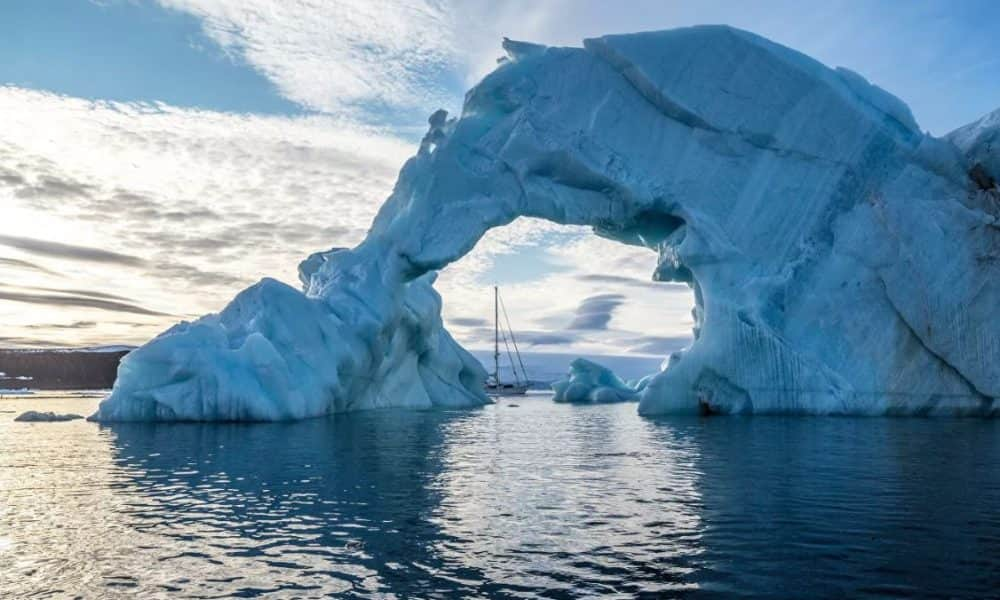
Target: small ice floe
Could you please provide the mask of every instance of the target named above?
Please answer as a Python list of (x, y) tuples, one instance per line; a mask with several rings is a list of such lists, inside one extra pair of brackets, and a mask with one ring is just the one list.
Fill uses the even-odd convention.
[(13, 420), (23, 422), (57, 422), (83, 419), (83, 416), (69, 413), (65, 414), (59, 414), (52, 412), (26, 411)]
[(34, 391), (27, 388), (0, 388), (0, 397), (6, 396), (23, 395), (33, 395)]
[(606, 403), (635, 401), (639, 400), (640, 384), (631, 386), (623, 381), (609, 369), (597, 363), (582, 358), (578, 358), (571, 363), (568, 377), (553, 383), (552, 387), (555, 393), (553, 398), (554, 402), (577, 403)]

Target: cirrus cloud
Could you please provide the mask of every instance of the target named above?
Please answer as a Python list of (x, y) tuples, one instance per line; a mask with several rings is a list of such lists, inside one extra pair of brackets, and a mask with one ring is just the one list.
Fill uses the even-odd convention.
[(446, 3), (429, 0), (331, 0), (323, 2), (304, 0), (248, 0), (237, 3), (225, 0), (158, 0), (162, 6), (199, 17), (206, 34), (224, 49), (246, 61), (276, 84), (281, 94), (311, 110), (336, 114), (348, 112), (376, 117), (379, 110), (414, 109), (425, 115), (440, 105), (453, 105), (463, 91), (452, 74), (458, 65), (458, 51), (451, 33), (456, 29)]

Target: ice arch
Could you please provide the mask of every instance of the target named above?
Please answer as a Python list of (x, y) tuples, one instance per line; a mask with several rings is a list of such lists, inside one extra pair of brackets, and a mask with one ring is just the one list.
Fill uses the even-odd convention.
[(993, 414), (1000, 391), (1000, 224), (993, 154), (979, 159), (994, 118), (951, 140), (922, 134), (905, 104), (847, 69), (832, 70), (807, 57), (748, 33), (720, 26), (587, 39), (583, 48), (552, 48), (506, 41), (507, 59), (468, 94), (459, 120), (435, 112), (419, 152), (404, 165), (396, 185), (360, 246), (310, 257), (301, 268), (305, 294), (269, 279), (247, 289), (219, 314), (176, 326), (125, 358), (114, 390), (94, 417), (100, 420), (191, 419), (288, 419), (377, 406), (477, 405), (484, 402), (481, 367), (443, 330), (432, 273), (467, 253), (486, 231), (523, 215), (592, 227), (600, 235), (658, 251), (657, 279), (689, 280), (696, 288), (698, 338), (643, 388), (639, 410), (646, 414), (705, 411), (725, 413)]

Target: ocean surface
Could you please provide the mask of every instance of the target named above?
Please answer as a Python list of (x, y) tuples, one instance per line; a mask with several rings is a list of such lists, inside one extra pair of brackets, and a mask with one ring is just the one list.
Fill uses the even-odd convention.
[(467, 598), (688, 597), (1000, 597), (1000, 421), (942, 419), (725, 417), (650, 419), (637, 417), (634, 405), (557, 406), (544, 395), (502, 400), (496, 405), (469, 411), (376, 411), (290, 424), (197, 424), (101, 426), (87, 422), (17, 423), (12, 418), (27, 409), (88, 414), (97, 405), (97, 395), (45, 395), (0, 399), (0, 598), (81, 597)]

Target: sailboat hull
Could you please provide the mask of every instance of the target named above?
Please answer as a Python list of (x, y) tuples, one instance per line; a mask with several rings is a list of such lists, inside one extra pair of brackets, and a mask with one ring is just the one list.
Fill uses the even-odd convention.
[(526, 385), (505, 384), (501, 384), (498, 386), (494, 384), (486, 384), (485, 389), (486, 393), (491, 396), (525, 395), (528, 389)]

